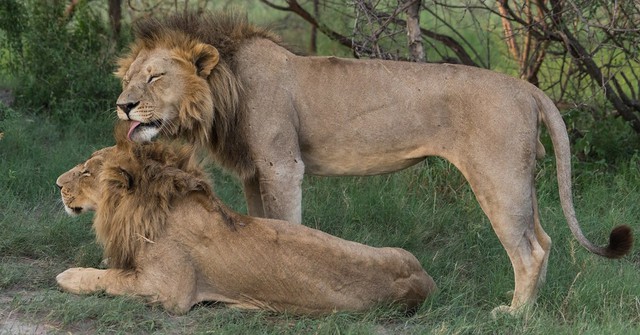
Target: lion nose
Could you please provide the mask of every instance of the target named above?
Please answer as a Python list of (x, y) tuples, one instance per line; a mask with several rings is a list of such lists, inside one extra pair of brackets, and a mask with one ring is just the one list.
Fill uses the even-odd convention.
[(139, 105), (139, 100), (138, 102), (121, 104), (117, 104), (117, 107), (121, 109), (128, 117), (130, 112), (130, 111), (134, 109), (135, 107)]

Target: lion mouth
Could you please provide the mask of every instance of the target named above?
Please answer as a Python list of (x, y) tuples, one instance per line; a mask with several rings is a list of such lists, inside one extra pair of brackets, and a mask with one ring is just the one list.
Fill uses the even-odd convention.
[(131, 121), (131, 125), (129, 130), (127, 134), (127, 139), (132, 140), (131, 136), (137, 131), (141, 131), (145, 129), (146, 128), (154, 128), (159, 129), (162, 125), (162, 121), (160, 120), (156, 120), (147, 123), (143, 123), (139, 121)]
[(70, 207), (65, 205), (64, 208), (68, 215), (72, 216), (76, 216), (82, 213), (83, 212), (83, 208), (81, 207)]

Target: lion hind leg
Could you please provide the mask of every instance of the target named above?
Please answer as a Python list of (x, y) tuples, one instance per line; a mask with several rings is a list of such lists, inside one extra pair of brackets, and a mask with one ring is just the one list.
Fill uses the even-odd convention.
[[(499, 228), (495, 230), (498, 237), (506, 250), (513, 267), (514, 275), (515, 287), (512, 300), (510, 306), (502, 306), (496, 309), (501, 312), (507, 312), (511, 314), (519, 312), (522, 308), (535, 302), (537, 292), (539, 287), (544, 280), (547, 266), (549, 251), (547, 247), (551, 245), (545, 240), (540, 242), (538, 232), (532, 221), (532, 217), (513, 216), (511, 219), (503, 221), (499, 218), (497, 225), (501, 225), (500, 221), (509, 224), (519, 222), (513, 230)], [(522, 227), (523, 222), (527, 225)]]
[(548, 234), (547, 235), (540, 223), (539, 213), (536, 194), (535, 193), (535, 189), (532, 189), (532, 193), (534, 216), (534, 229), (537, 240), (540, 244), (545, 253), (545, 257), (540, 271), (540, 275), (538, 279), (538, 289), (545, 282), (551, 245), (552, 241)]
[(483, 179), (470, 179), (470, 183), (483, 210), (488, 217), (496, 234), (507, 253), (513, 267), (515, 286), (511, 306), (501, 306), (495, 309), (493, 313), (500, 312), (517, 313), (524, 307), (534, 302), (540, 284), (544, 281), (551, 241), (540, 225), (537, 208), (533, 181), (528, 178), (513, 178), (510, 183), (502, 179), (500, 184), (509, 185), (509, 189), (501, 189), (497, 194), (490, 176), (486, 175)]

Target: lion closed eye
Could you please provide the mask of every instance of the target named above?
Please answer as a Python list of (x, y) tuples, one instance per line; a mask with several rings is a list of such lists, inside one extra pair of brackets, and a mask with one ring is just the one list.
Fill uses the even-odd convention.
[(57, 178), (56, 185), (60, 189), (62, 201), (66, 212), (71, 215), (75, 215), (90, 211), (95, 211), (99, 197), (99, 192), (97, 186), (97, 176), (101, 169), (104, 157), (113, 151), (114, 147), (109, 147), (95, 152), (87, 161), (74, 167)]

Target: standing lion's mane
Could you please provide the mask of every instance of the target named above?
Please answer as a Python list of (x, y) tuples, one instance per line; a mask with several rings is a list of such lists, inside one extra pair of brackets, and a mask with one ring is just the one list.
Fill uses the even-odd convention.
[(189, 195), (198, 194), (199, 201), (207, 210), (219, 212), (231, 227), (234, 227), (227, 215), (227, 208), (214, 196), (211, 185), (204, 172), (194, 157), (192, 149), (187, 146), (170, 146), (165, 143), (159, 142), (140, 144), (123, 142), (118, 143), (117, 148), (110, 157), (106, 158), (99, 176), (99, 183), (102, 196), (98, 204), (94, 220), (94, 227), (97, 239), (104, 248), (105, 257), (109, 260), (109, 267), (124, 269), (136, 269), (135, 257), (146, 243), (153, 243), (164, 234), (168, 217), (174, 202)]
[(281, 44), (279, 37), (267, 28), (258, 27), (248, 23), (246, 16), (234, 12), (226, 13), (206, 13), (200, 14), (189, 12), (161, 18), (148, 18), (137, 21), (133, 28), (135, 42), (131, 45), (129, 53), (118, 61), (119, 69), (115, 74), (122, 78), (141, 50), (151, 50), (157, 47), (182, 50), (188, 55), (197, 43), (205, 43), (213, 46), (219, 51), (220, 59), (208, 78), (209, 86), (213, 100), (213, 110), (199, 110), (200, 114), (197, 127), (182, 130), (182, 135), (192, 143), (198, 143), (200, 147), (209, 149), (216, 160), (223, 166), (237, 173), (242, 178), (253, 175), (256, 170), (249, 154), (245, 141), (237, 130), (245, 113), (246, 108), (243, 85), (236, 75), (236, 64), (234, 57), (241, 44), (252, 38), (265, 38)]

